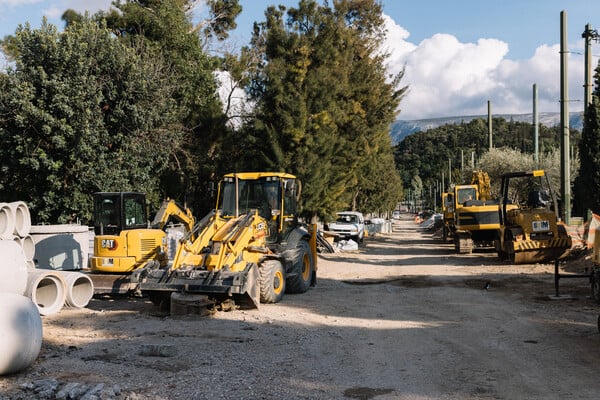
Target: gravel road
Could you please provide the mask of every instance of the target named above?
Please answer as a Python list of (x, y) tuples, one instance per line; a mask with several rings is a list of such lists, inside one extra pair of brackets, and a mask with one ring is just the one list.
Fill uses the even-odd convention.
[(318, 285), (304, 294), (285, 296), (281, 303), (261, 306), (259, 310), (220, 311), (209, 317), (192, 316), (174, 317), (162, 314), (149, 301), (139, 298), (117, 297), (95, 297), (86, 309), (64, 309), (56, 315), (43, 317), (43, 347), (37, 361), (25, 371), (0, 378), (0, 399), (368, 399), (596, 399), (600, 397), (600, 338), (596, 323), (600, 308), (590, 299), (587, 279), (561, 279), (561, 299), (554, 299), (553, 265), (510, 266), (488, 250), (480, 250), (471, 255), (454, 255), (452, 246), (421, 230), (407, 215), (394, 223), (394, 232), (366, 238), (358, 251), (319, 255)]

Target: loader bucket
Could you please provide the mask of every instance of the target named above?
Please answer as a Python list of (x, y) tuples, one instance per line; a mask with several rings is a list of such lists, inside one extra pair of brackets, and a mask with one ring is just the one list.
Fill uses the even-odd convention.
[(207, 295), (219, 301), (233, 299), (235, 303), (245, 308), (258, 308), (260, 303), (260, 277), (258, 266), (250, 262), (243, 271), (235, 272), (220, 270), (212, 271), (191, 269), (187, 270), (183, 268), (171, 271), (164, 269), (147, 271), (138, 278), (139, 289), (143, 292), (149, 294), (159, 292), (177, 292)]

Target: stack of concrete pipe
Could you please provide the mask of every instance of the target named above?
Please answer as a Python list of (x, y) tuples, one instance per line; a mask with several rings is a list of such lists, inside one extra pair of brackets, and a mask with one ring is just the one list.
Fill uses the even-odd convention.
[(93, 295), (93, 284), (90, 278), (78, 272), (56, 271), (36, 268), (34, 260), (35, 246), (30, 234), (31, 220), (28, 206), (23, 202), (0, 203), (0, 305), (0, 365), (0, 375), (16, 372), (29, 366), (37, 357), (41, 348), (42, 329), (41, 316), (57, 313), (65, 305), (78, 308), (85, 307)]
[[(0, 305), (0, 329), (2, 340), (0, 340), (0, 375), (10, 374), (21, 370), (32, 364), (38, 356), (41, 349), (42, 339), (42, 323), (38, 308), (31, 298), (25, 296), (28, 286), (28, 270), (27, 257), (20, 241), (15, 239), (15, 233), (20, 234), (25, 233), (17, 231), (16, 224), (15, 211), (18, 207), (9, 203), (0, 203)], [(19, 216), (23, 216), (19, 210)]]

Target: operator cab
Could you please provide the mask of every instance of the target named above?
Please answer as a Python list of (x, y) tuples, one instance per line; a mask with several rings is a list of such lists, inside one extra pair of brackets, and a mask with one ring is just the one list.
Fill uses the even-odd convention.
[(477, 192), (475, 188), (460, 188), (459, 190), (458, 188), (457, 201), (458, 203), (463, 205), (468, 201), (476, 200), (477, 198)]
[(147, 220), (146, 199), (144, 193), (130, 192), (98, 192), (93, 194), (94, 200), (94, 230), (96, 235), (118, 235), (123, 230), (147, 228)]
[(269, 228), (268, 242), (276, 242), (278, 235), (297, 223), (297, 202), (298, 186), (295, 179), (292, 175), (280, 173), (269, 174), (265, 173), (240, 173), (226, 175), (221, 183), (217, 208), (220, 210), (220, 215), (225, 218), (235, 218), (256, 210), (260, 216), (266, 220)]

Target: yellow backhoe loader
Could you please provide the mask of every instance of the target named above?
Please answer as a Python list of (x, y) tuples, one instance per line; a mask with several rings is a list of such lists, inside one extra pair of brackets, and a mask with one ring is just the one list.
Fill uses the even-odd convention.
[(501, 259), (509, 259), (513, 264), (543, 263), (554, 261), (568, 255), (572, 242), (564, 225), (559, 222), (557, 202), (551, 187), (549, 178), (544, 170), (534, 170), (526, 172), (512, 172), (503, 175), (501, 186), (500, 229), (498, 238), (495, 243), (496, 250)]
[(297, 204), (301, 187), (294, 176), (286, 173), (250, 172), (226, 174), (219, 185), (216, 209), (201, 220), (194, 229), (195, 238), (187, 237), (180, 241), (175, 258), (169, 266), (163, 267), (155, 260), (132, 274), (131, 281), (156, 304), (166, 307), (173, 292), (179, 292), (206, 295), (219, 304), (231, 300), (241, 306), (258, 307), (259, 303), (277, 303), (285, 293), (303, 293), (316, 283), (317, 258), (316, 249), (316, 226), (303, 224), (298, 221)]
[(167, 250), (167, 236), (164, 230), (168, 223), (173, 221), (182, 224), (184, 232), (191, 232), (195, 220), (190, 210), (179, 206), (174, 200), (164, 200), (152, 223), (148, 225), (146, 207), (146, 198), (143, 193), (131, 192), (96, 192), (94, 196), (94, 229), (96, 235), (94, 239), (94, 254), (90, 259), (90, 268), (92, 272), (115, 273), (128, 273), (143, 265), (150, 260), (155, 260), (162, 265), (166, 265), (168, 260)]

